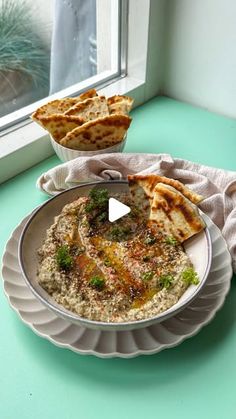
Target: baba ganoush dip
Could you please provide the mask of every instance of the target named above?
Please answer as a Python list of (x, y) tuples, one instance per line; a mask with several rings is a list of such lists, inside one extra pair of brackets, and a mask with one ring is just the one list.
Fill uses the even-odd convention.
[(142, 209), (137, 207), (128, 195), (120, 195), (115, 197), (132, 209), (129, 214), (112, 223), (108, 221), (108, 191), (104, 189), (93, 189), (88, 197), (81, 197), (64, 207), (61, 213), (56, 217), (52, 226), (47, 230), (45, 240), (38, 252), (39, 257), (38, 278), (39, 283), (55, 301), (67, 309), (84, 318), (97, 321), (110, 322), (123, 322), (134, 321), (153, 317), (173, 306), (180, 298), (190, 284), (198, 284), (197, 275), (189, 258), (184, 251), (183, 247), (173, 238), (161, 233), (155, 228), (155, 224), (146, 218), (145, 213)]

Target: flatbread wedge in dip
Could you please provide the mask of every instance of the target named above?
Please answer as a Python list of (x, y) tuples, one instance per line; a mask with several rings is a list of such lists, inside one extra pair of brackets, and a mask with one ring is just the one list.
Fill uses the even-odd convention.
[(151, 206), (150, 219), (155, 222), (159, 230), (175, 238), (181, 243), (201, 231), (205, 226), (205, 224), (198, 212), (197, 206), (188, 199), (180, 192), (171, 186), (159, 182), (155, 187), (153, 193), (153, 197)]
[(153, 197), (155, 187), (158, 183), (162, 183), (171, 186), (181, 193), (188, 199), (193, 203), (196, 204), (200, 203), (204, 198), (204, 197), (194, 192), (185, 186), (184, 184), (177, 180), (154, 174), (146, 174), (144, 175), (128, 175), (128, 179), (130, 192), (134, 200), (142, 205), (142, 202), (145, 201), (149, 204), (151, 204)]

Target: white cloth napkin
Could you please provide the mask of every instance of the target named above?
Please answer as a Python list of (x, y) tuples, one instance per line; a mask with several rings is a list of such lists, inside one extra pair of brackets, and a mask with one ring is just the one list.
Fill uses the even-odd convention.
[(200, 207), (212, 220), (220, 229), (227, 243), (232, 259), (234, 272), (236, 273), (236, 172), (219, 169), (201, 165), (186, 160), (173, 158), (167, 154), (143, 154), (114, 153), (110, 154), (103, 154), (93, 157), (81, 157), (66, 163), (56, 166), (40, 176), (37, 182), (37, 187), (43, 191), (50, 195), (55, 195), (61, 191), (74, 186), (82, 182), (93, 181), (126, 179), (128, 174), (141, 173), (155, 173), (179, 180), (196, 192), (204, 196), (205, 198)]

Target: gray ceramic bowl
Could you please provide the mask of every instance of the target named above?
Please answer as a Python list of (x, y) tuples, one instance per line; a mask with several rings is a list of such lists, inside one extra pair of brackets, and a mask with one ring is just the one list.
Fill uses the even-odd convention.
[(64, 205), (76, 199), (80, 196), (87, 196), (92, 186), (97, 186), (107, 188), (111, 194), (123, 192), (128, 192), (128, 186), (126, 181), (112, 181), (108, 182), (99, 182), (87, 183), (70, 189), (63, 192), (52, 198), (35, 210), (26, 225), (21, 236), (19, 246), (19, 259), (22, 272), (26, 282), (35, 296), (52, 311), (63, 318), (73, 323), (89, 328), (104, 330), (130, 330), (145, 327), (157, 322), (160, 322), (176, 314), (189, 304), (198, 294), (204, 285), (210, 269), (212, 256), (211, 240), (208, 228), (185, 242), (185, 249), (190, 257), (199, 276), (200, 281), (197, 286), (191, 285), (177, 303), (169, 309), (162, 313), (154, 317), (143, 320), (119, 323), (110, 323), (93, 321), (83, 318), (68, 310), (54, 301), (38, 283), (37, 278), (37, 268), (38, 264), (37, 251), (40, 248), (45, 237), (46, 231), (52, 224), (55, 216), (60, 213)]
[(114, 146), (103, 149), (92, 151), (83, 151), (71, 149), (63, 146), (58, 143), (54, 140), (52, 136), (50, 136), (51, 143), (55, 152), (61, 161), (64, 162), (72, 160), (79, 157), (85, 157), (85, 156), (89, 157), (94, 156), (100, 154), (109, 153), (122, 152), (125, 146), (127, 138), (127, 135), (125, 135), (124, 139), (120, 142), (115, 145)]

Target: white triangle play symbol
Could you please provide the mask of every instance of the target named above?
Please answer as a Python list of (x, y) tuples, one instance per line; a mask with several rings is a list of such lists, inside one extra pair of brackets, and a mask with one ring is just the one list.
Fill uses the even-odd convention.
[(109, 198), (108, 214), (108, 218), (110, 222), (113, 222), (124, 216), (130, 212), (131, 211), (130, 207), (129, 207), (126, 205), (113, 198)]

